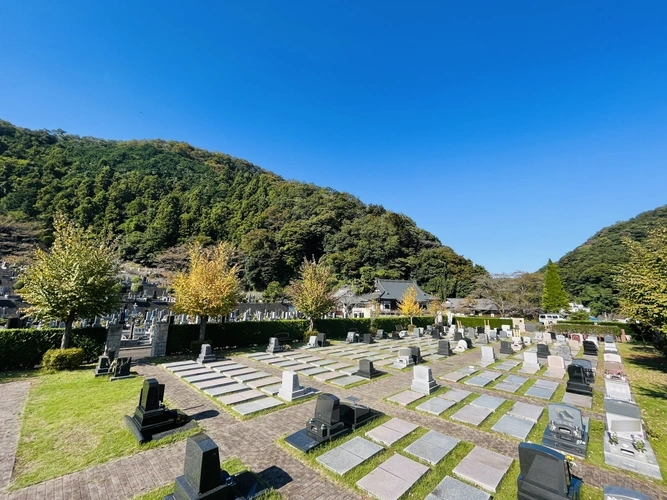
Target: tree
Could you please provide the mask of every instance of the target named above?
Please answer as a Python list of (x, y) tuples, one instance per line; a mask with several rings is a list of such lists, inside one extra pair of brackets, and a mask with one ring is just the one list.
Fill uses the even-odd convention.
[(571, 313), (568, 317), (569, 322), (570, 321), (588, 321), (590, 316), (588, 312), (584, 311), (578, 311)]
[(417, 300), (417, 290), (414, 286), (410, 286), (405, 289), (402, 295), (401, 299), (398, 303), (398, 308), (402, 315), (410, 317), (411, 326), (413, 323), (413, 317), (419, 315), (422, 310), (421, 306)]
[(278, 281), (271, 281), (267, 286), (263, 293), (263, 297), (265, 301), (270, 302), (276, 302), (285, 298), (285, 292), (283, 288)]
[(240, 284), (237, 265), (232, 265), (233, 247), (224, 241), (214, 247), (206, 249), (199, 243), (194, 243), (189, 250), (189, 267), (187, 271), (175, 274), (172, 284), (176, 298), (174, 309), (176, 313), (200, 316), (200, 324), (199, 341), (204, 343), (206, 326), (208, 319), (213, 316), (226, 316), (235, 308), (239, 300)]
[(499, 309), (501, 316), (506, 316), (515, 314), (525, 317), (535, 317), (540, 306), (543, 284), (543, 277), (538, 273), (529, 273), (518, 271), (512, 274), (488, 275), (482, 275), (477, 279), (475, 292), (478, 297), (491, 300)]
[(558, 312), (562, 309), (567, 308), (569, 304), (569, 299), (564, 287), (558, 271), (558, 267), (549, 259), (546, 269), (542, 295), (542, 307), (545, 312)]
[(652, 230), (643, 242), (634, 241), (629, 238), (624, 238), (623, 243), (627, 248), (629, 256), (628, 262), (618, 266), (615, 281), (621, 292), (621, 304), (623, 312), (633, 319), (667, 333), (667, 227), (663, 227)]
[(54, 217), (54, 242), (49, 252), (39, 249), (35, 251), (33, 264), (28, 267), (22, 277), (23, 286), (21, 292), (23, 299), (31, 305), (27, 312), (38, 319), (58, 320), (65, 323), (65, 329), (61, 342), (61, 350), (69, 347), (73, 322), (77, 319), (111, 313), (119, 307), (121, 287), (117, 278), (120, 268), (117, 247), (110, 239), (100, 236), (90, 228), (85, 229), (59, 214)]
[(131, 281), (131, 285), (130, 290), (135, 294), (143, 291), (144, 287), (143, 286), (143, 279), (139, 276), (134, 276)]
[(333, 296), (334, 279), (332, 269), (321, 261), (316, 261), (314, 256), (312, 262), (305, 258), (301, 264), (299, 278), (292, 280), (286, 291), (294, 306), (310, 320), (309, 332), (313, 330), (313, 320), (331, 311), (335, 306), (335, 300)]

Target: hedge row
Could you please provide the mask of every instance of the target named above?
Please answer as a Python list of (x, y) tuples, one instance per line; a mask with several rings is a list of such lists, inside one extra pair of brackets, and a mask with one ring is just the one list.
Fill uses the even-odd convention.
[(641, 326), (633, 323), (603, 322), (577, 321), (560, 321), (557, 326), (562, 326), (565, 331), (574, 331), (578, 333), (588, 333), (602, 335), (608, 330), (608, 332), (620, 336), (622, 328), (626, 334), (631, 335), (635, 338), (641, 338), (646, 332), (642, 330)]
[(502, 325), (508, 325), (512, 326), (512, 320), (509, 318), (487, 317), (478, 316), (470, 317), (456, 317), (456, 315), (453, 319), (454, 323), (460, 321), (463, 327), (473, 327), (471, 328), (484, 327), (485, 325), (485, 321), (488, 321), (490, 328), (495, 329), (502, 328)]
[[(59, 348), (64, 330), (52, 328), (44, 329), (32, 329), (0, 329), (0, 371), (23, 369), (30, 369), (40, 364), (44, 353), (50, 349)], [(106, 340), (107, 334), (106, 328), (98, 328), (72, 329), (71, 347), (78, 347), (84, 350), (84, 362), (94, 361), (102, 354)]]
[[(206, 330), (206, 340), (215, 348), (237, 348), (267, 344), (269, 339), (278, 333), (285, 332), (289, 333), (290, 339), (303, 340), (310, 324), (307, 320), (282, 320), (280, 321), (256, 321), (225, 323), (208, 323)], [(369, 331), (371, 323), (370, 318), (349, 318), (347, 319), (323, 319), (314, 321), (314, 326), (317, 331), (326, 333), (328, 338), (335, 339), (345, 338), (348, 331), (352, 328), (358, 329), (362, 334)], [(170, 325), (166, 350), (167, 355), (190, 352), (190, 343), (198, 339), (199, 331), (199, 325)], [(408, 317), (384, 317), (373, 320), (375, 328), (393, 331), (396, 325), (408, 326), (410, 322)], [(433, 323), (433, 317), (416, 317), (412, 320), (414, 325), (424, 327)]]

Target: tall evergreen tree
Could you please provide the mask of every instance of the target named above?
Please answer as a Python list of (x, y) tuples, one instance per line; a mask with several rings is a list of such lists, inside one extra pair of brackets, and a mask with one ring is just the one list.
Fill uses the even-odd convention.
[(557, 312), (564, 308), (568, 308), (569, 297), (565, 290), (556, 265), (549, 259), (546, 269), (542, 297), (542, 307), (545, 312)]

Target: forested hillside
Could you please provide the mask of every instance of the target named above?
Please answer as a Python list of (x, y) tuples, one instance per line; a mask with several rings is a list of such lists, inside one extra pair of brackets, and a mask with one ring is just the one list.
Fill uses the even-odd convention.
[(618, 298), (612, 282), (615, 265), (627, 261), (627, 253), (621, 239), (626, 236), (634, 240), (643, 241), (650, 229), (654, 227), (667, 225), (667, 205), (656, 209), (645, 212), (630, 220), (617, 223), (603, 229), (590, 238), (587, 242), (568, 253), (558, 261), (559, 270), (566, 289), (572, 296), (579, 299), (586, 305), (590, 306), (595, 314), (614, 311), (618, 308)]
[(472, 290), (474, 277), (487, 271), (442, 245), (435, 236), (420, 228), (408, 217), (388, 211), (378, 205), (366, 205), (352, 195), (303, 183), (285, 180), (246, 161), (220, 153), (205, 151), (181, 142), (156, 140), (122, 142), (70, 135), (62, 131), (27, 130), (0, 120), (0, 214), (21, 221), (39, 221), (48, 236), (54, 214), (59, 210), (68, 214), (81, 224), (118, 234), (123, 258), (152, 265), (161, 251), (196, 238), (205, 243), (226, 239), (237, 246), (242, 264), (244, 285), (249, 289), (263, 290), (270, 281), (285, 283), (294, 276), (304, 256), (325, 257), (333, 266), (341, 282), (354, 283), (363, 292), (376, 276), (396, 279), (414, 277), (430, 292), (463, 297)]

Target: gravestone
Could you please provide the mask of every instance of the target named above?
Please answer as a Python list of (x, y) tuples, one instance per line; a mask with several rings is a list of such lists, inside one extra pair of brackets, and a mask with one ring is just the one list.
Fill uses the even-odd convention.
[(153, 332), (151, 338), (151, 357), (158, 357), (165, 356), (167, 352), (167, 344), (169, 329), (169, 323), (163, 323), (159, 322), (153, 324)]
[(591, 356), (598, 356), (598, 349), (597, 345), (593, 342), (589, 340), (583, 340), (584, 355)]
[(329, 343), (326, 338), (326, 334), (324, 333), (318, 333), (317, 336), (317, 347), (324, 347), (329, 345)]
[(217, 359), (213, 352), (211, 345), (207, 344), (202, 344), (200, 353), (196, 361), (200, 364), (215, 362)]
[(478, 337), (477, 342), (480, 344), (488, 344), (488, 342), (489, 342), (486, 334), (482, 333), (483, 334), (479, 334)]
[(363, 334), (362, 338), (362, 342), (366, 344), (370, 344), (373, 343), (373, 338), (372, 334), (368, 333), (369, 334)]
[(500, 354), (512, 354), (513, 352), (511, 344), (511, 342), (507, 341), (501, 341)]
[(317, 347), (317, 336), (313, 335), (308, 337), (310, 338), (309, 339), (305, 347), (308, 348), (312, 348)]
[(573, 360), (572, 364), (580, 366), (583, 368), (586, 382), (591, 385), (595, 383), (595, 373), (593, 369), (592, 364), (590, 360), (578, 358)]
[(395, 368), (401, 369), (410, 366), (414, 365), (414, 361), (412, 356), (412, 352), (410, 348), (399, 348), (396, 361), (391, 365)]
[(411, 387), (412, 391), (422, 394), (429, 395), (436, 390), (439, 386), (433, 377), (431, 368), (426, 366), (415, 366), (413, 369), (413, 379)]
[(98, 363), (94, 370), (95, 376), (110, 375), (110, 364), (111, 362), (108, 356), (104, 355), (98, 358)]
[(464, 340), (460, 340), (457, 342), (457, 346), (454, 350), (454, 352), (459, 353), (464, 352), (468, 349), (468, 345), (466, 341)]
[(619, 400), (624, 401), (634, 402), (630, 388), (629, 384), (625, 382), (618, 380), (605, 380), (605, 389), (606, 397), (611, 399), (615, 399)]
[(559, 450), (565, 453), (569, 453), (584, 458), (586, 454), (588, 439), (588, 435), (589, 417), (583, 417), (579, 409), (570, 405), (559, 403), (552, 403), (548, 405), (549, 422), (545, 430), (542, 440), (543, 445)]
[(571, 364), (567, 369), (568, 375), (568, 380), (566, 388), (566, 392), (590, 396), (592, 395), (593, 390), (592, 386), (588, 384), (584, 367), (580, 365)]
[(606, 485), (603, 490), (604, 500), (653, 500), (652, 498), (637, 491), (615, 486)]
[(133, 417), (125, 416), (125, 423), (139, 443), (143, 443), (151, 440), (153, 435), (161, 433), (177, 427), (180, 421), (178, 412), (175, 410), (169, 410), (163, 404), (165, 384), (161, 384), (155, 379), (146, 379), (141, 390), (139, 404), (136, 408)]
[(543, 333), (541, 332), (535, 332), (534, 335), (534, 340), (537, 341), (542, 341), (543, 339)]
[(615, 337), (611, 334), (605, 334), (604, 337), (604, 342), (607, 343), (615, 343)]
[(463, 339), (463, 336), (461, 332), (460, 331), (456, 331), (454, 334), (454, 341), (457, 342)]
[(423, 362), (423, 358), (421, 355), (420, 348), (416, 346), (410, 346), (411, 355), (413, 360), (413, 363), (416, 364)]
[(266, 352), (271, 354), (279, 352), (283, 352), (286, 348), (284, 346), (280, 344), (279, 340), (275, 337), (271, 337), (269, 340), (268, 346), (267, 347)]
[(355, 375), (362, 377), (366, 379), (371, 379), (382, 374), (383, 373), (375, 369), (372, 361), (367, 359), (359, 359), (359, 367)]
[(386, 334), (385, 334), (384, 330), (380, 329), (379, 328), (376, 332), (375, 340), (382, 340), (386, 338)]
[(547, 357), (547, 366), (548, 364), (547, 372), (545, 372), (545, 376), (560, 378), (562, 378), (565, 373), (565, 367), (563, 357), (557, 356), (552, 355)]
[(484, 327), (477, 327), (476, 330), (477, 335), (485, 333), (485, 331)]
[(603, 354), (604, 360), (604, 362), (607, 362), (622, 363), (622, 360), (619, 354), (613, 353), (605, 353)]
[(291, 401), (306, 396), (306, 389), (300, 385), (298, 374), (290, 371), (284, 371), (282, 375), (282, 383), (278, 393), (278, 397), (286, 401)]
[(357, 332), (349, 331), (347, 334), (346, 338), (346, 342), (349, 343), (355, 343), (359, 341), (359, 335)]
[(662, 477), (658, 463), (643, 426), (639, 407), (634, 403), (605, 398), (604, 405), (606, 416), (606, 428), (607, 434), (604, 440), (604, 455), (606, 464), (662, 480)]
[(112, 376), (109, 381), (112, 381), (122, 379), (132, 378), (135, 376), (130, 374), (131, 363), (132, 359), (131, 357), (119, 357), (111, 364)]
[(564, 360), (565, 366), (567, 366), (572, 363), (573, 357), (572, 359), (571, 349), (569, 345), (560, 345), (557, 349), (557, 355), (561, 356)]
[(521, 500), (541, 500), (576, 499), (580, 498), (581, 479), (571, 475), (569, 464), (563, 454), (540, 445), (524, 442), (519, 444), (520, 475), (517, 480), (518, 492), (517, 498)]
[(496, 362), (496, 358), (495, 351), (494, 347), (490, 346), (481, 346), (481, 360), (483, 364), (491, 364)]
[(304, 452), (310, 451), (321, 444), (345, 435), (378, 416), (379, 413), (367, 407), (353, 403), (341, 403), (337, 397), (331, 394), (320, 394), (316, 403), (315, 414), (308, 422), (306, 427), (287, 437), (285, 441), (292, 446)]
[(498, 338), (498, 334), (496, 330), (492, 330), (489, 332), (488, 339), (488, 340), (492, 342), (496, 342)]
[(548, 345), (542, 344), (537, 344), (537, 352), (538, 362), (541, 358), (545, 364), (547, 362), (547, 358), (551, 355)]
[(442, 340), (438, 341), (438, 349), (437, 354), (446, 357), (451, 356), (452, 352), (451, 350), (450, 341), (448, 340)]

